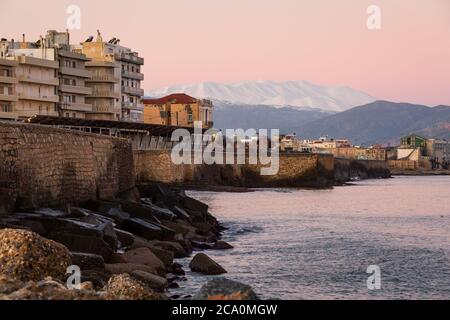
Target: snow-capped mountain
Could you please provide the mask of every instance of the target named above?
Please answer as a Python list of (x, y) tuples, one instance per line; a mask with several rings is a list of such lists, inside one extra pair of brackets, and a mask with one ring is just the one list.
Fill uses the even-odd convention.
[(363, 105), (377, 100), (367, 94), (345, 86), (328, 87), (317, 85), (304, 81), (289, 81), (285, 82), (263, 81), (246, 81), (242, 82), (224, 84), (220, 83), (208, 82), (196, 84), (182, 85), (178, 85), (152, 90), (146, 94), (151, 97), (159, 97), (173, 93), (185, 93), (198, 98), (206, 98), (216, 100), (225, 101), (233, 104), (252, 105), (263, 105), (277, 107), (287, 107), (302, 108), (306, 107), (338, 112), (347, 110), (353, 107)]

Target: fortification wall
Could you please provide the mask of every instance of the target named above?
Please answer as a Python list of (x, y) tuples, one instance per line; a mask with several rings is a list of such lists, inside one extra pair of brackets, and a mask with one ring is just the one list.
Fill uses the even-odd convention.
[(134, 151), (134, 156), (137, 179), (138, 183), (143, 184), (155, 182), (161, 182), (172, 184), (214, 185), (248, 187), (289, 187), (314, 186), (321, 187), (333, 185), (334, 177), (333, 171), (334, 161), (333, 155), (303, 154), (280, 154), (279, 161), (279, 174), (264, 176), (260, 174), (263, 166), (259, 163), (255, 165), (247, 164), (242, 165), (236, 164), (231, 165), (223, 164), (208, 165), (204, 164), (192, 164), (174, 165), (171, 159), (169, 150), (152, 150), (150, 151)]
[(8, 122), (0, 122), (0, 213), (9, 212), (14, 209), (53, 206), (75, 205), (87, 200), (95, 198), (112, 198), (119, 193), (132, 189), (135, 185), (135, 177), (131, 144), (127, 140), (66, 130), (45, 126)]

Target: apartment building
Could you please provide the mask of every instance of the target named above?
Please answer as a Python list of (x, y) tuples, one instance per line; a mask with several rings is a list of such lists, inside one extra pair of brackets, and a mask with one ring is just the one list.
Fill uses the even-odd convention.
[(86, 113), (92, 112), (92, 106), (86, 103), (85, 97), (91, 94), (91, 89), (85, 86), (85, 81), (91, 77), (90, 73), (85, 69), (85, 62), (89, 60), (83, 55), (71, 51), (69, 33), (65, 32), (48, 31), (46, 38), (41, 37), (37, 42), (27, 42), (24, 35), (21, 42), (9, 41), (2, 39), (1, 46), (2, 58), (12, 65), (7, 68), (3, 67), (1, 72), (10, 76), (15, 81), (6, 89), (2, 89), (14, 94), (17, 100), (4, 106), (3, 110), (9, 110), (7, 114), (3, 114), (2, 118), (15, 119), (27, 118), (37, 115), (44, 115), (79, 118), (85, 118)]
[(189, 127), (193, 127), (195, 121), (201, 121), (204, 128), (209, 128), (213, 126), (212, 118), (213, 106), (212, 102), (210, 100), (202, 99), (197, 99), (182, 93), (176, 93), (157, 99), (144, 99), (144, 123), (166, 125)]
[[(49, 49), (42, 46), (39, 49), (36, 44), (25, 41), (25, 36), (21, 42), (7, 41), (5, 38), (0, 41), (2, 63), (3, 67), (3, 74), (9, 75), (8, 79), (14, 77), (8, 86), (3, 86), (3, 92), (8, 92), (8, 95), (13, 97), (9, 104), (4, 104), (4, 108), (2, 108), (3, 118), (12, 119), (17, 119), (28, 118), (35, 115), (49, 115), (58, 116), (58, 110), (58, 69), (59, 65), (55, 58), (54, 49)], [(9, 67), (5, 69), (5, 64), (9, 64)]]
[(63, 117), (82, 118), (86, 118), (86, 115), (92, 113), (92, 105), (86, 102), (88, 96), (92, 95), (92, 89), (86, 85), (91, 78), (91, 74), (86, 68), (86, 64), (89, 60), (85, 55), (72, 51), (70, 43), (70, 36), (69, 32), (58, 32), (50, 29), (44, 39), (40, 40), (46, 42), (42, 44), (46, 47), (55, 49), (55, 57), (59, 63), (58, 75), (59, 81), (59, 101), (58, 108), (59, 116)]
[(144, 91), (141, 87), (141, 81), (145, 78), (141, 72), (141, 68), (144, 63), (144, 59), (130, 49), (119, 45), (121, 40), (114, 38), (107, 42), (104, 41), (99, 31), (95, 41), (91, 37), (81, 44), (78, 50), (92, 60), (85, 65), (92, 74), (92, 78), (88, 82), (88, 86), (92, 87), (92, 94), (89, 98), (89, 103), (93, 104), (93, 112), (90, 116), (91, 119), (101, 119), (143, 122), (143, 108), (142, 99)]

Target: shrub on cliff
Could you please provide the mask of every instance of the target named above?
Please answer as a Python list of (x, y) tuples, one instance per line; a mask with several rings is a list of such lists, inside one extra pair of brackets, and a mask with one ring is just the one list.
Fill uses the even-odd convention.
[(11, 229), (4, 229), (0, 231), (0, 275), (4, 275), (18, 280), (27, 281), (31, 280), (38, 281), (48, 277), (52, 277), (57, 279), (61, 279), (65, 276), (67, 268), (71, 263), (71, 256), (69, 250), (64, 246), (51, 240), (46, 239), (31, 231)]

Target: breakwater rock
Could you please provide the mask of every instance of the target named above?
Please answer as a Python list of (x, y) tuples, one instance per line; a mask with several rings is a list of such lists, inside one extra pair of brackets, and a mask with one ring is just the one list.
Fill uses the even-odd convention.
[[(65, 210), (45, 208), (15, 212), (0, 217), (0, 275), (5, 286), (10, 288), (0, 293), (2, 299), (100, 299), (167, 299), (167, 288), (178, 287), (176, 281), (183, 280), (184, 269), (173, 260), (190, 256), (194, 250), (218, 249), (222, 250), (233, 248), (228, 244), (219, 240), (224, 229), (210, 213), (207, 205), (186, 195), (184, 191), (171, 189), (159, 183), (148, 187), (142, 194), (142, 201), (135, 201), (135, 196), (112, 199), (91, 199), (75, 207), (69, 207)], [(68, 266), (80, 268), (80, 289), (72, 292), (67, 288), (66, 281), (71, 281), (71, 274), (65, 274)], [(207, 255), (201, 254), (194, 260), (192, 265), (199, 265), (202, 272), (218, 274), (217, 270), (223, 270), (218, 264), (212, 272), (210, 266), (212, 262), (205, 266), (203, 262), (211, 262)]]

